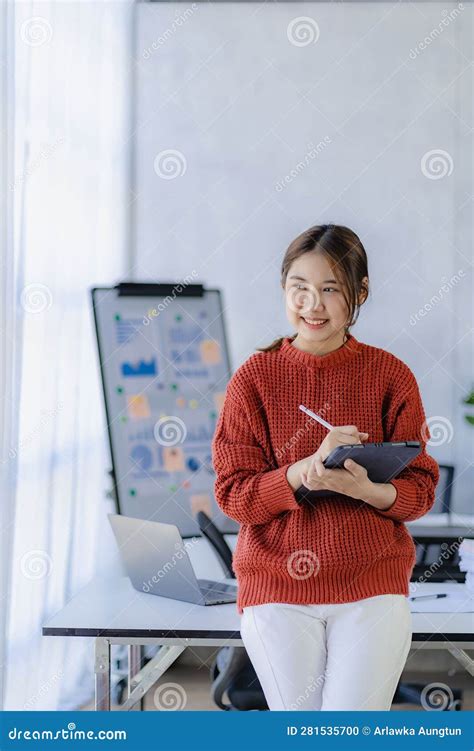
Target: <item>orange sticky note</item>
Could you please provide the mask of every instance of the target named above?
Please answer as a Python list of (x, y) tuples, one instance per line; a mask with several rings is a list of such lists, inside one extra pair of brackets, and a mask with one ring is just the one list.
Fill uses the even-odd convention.
[(127, 396), (127, 409), (130, 417), (135, 420), (149, 418), (151, 414), (150, 407), (147, 396), (142, 394), (137, 395), (131, 395)]
[(164, 469), (169, 472), (182, 471), (184, 470), (184, 453), (181, 447), (172, 446), (174, 447), (163, 447), (163, 459)]
[(191, 511), (195, 516), (199, 511), (203, 511), (210, 517), (212, 516), (211, 507), (211, 497), (207, 494), (194, 494), (196, 495), (191, 495), (190, 499)]
[(221, 360), (221, 354), (220, 347), (218, 342), (212, 339), (204, 340), (200, 343), (200, 347), (201, 357), (202, 361), (208, 364), (218, 364)]

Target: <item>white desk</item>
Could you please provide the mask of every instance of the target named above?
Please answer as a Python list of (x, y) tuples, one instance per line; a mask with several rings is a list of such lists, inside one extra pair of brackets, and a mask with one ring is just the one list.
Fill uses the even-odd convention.
[(418, 519), (407, 523), (406, 527), (415, 529), (420, 526), (425, 527), (449, 527), (462, 528), (466, 537), (474, 536), (474, 514), (460, 514), (453, 512), (449, 513), (429, 513)]
[[(69, 603), (43, 626), (43, 636), (78, 637), (90, 637), (95, 639), (96, 710), (110, 710), (110, 644), (127, 644), (131, 650), (147, 644), (162, 645), (156, 656), (135, 674), (136, 653), (130, 652), (129, 696), (119, 709), (130, 710), (188, 646), (244, 646), (240, 636), (240, 620), (235, 603), (215, 606), (201, 606), (143, 593), (134, 589), (127, 577), (111, 576), (96, 578), (73, 598)], [(413, 632), (412, 649), (445, 649), (458, 659), (470, 674), (474, 676), (474, 661), (464, 650), (474, 650), (473, 613), (413, 613)], [(417, 595), (439, 591), (439, 585), (431, 583), (417, 584)]]

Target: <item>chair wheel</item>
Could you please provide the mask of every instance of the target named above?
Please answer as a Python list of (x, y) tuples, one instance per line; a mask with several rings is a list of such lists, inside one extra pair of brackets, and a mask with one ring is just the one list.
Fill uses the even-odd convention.
[(126, 678), (122, 678), (114, 685), (111, 691), (111, 697), (113, 702), (118, 705), (122, 704), (127, 687), (128, 682)]

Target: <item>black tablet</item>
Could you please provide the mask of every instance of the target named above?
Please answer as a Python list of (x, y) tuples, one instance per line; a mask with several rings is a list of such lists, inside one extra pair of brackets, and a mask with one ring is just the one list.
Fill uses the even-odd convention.
[[(353, 444), (336, 447), (328, 456), (322, 464), (328, 469), (339, 468), (344, 468), (344, 461), (349, 458), (367, 469), (369, 479), (374, 482), (385, 483), (397, 476), (421, 451), (420, 441), (403, 441), (401, 442), (389, 442)], [(295, 493), (297, 500), (319, 496), (333, 495), (335, 491), (327, 490), (312, 491), (302, 485)]]

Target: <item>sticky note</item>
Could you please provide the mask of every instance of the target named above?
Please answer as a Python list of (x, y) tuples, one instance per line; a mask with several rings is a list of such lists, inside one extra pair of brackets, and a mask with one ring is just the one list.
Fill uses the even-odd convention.
[(194, 516), (200, 511), (204, 511), (210, 518), (212, 516), (211, 507), (211, 497), (207, 494), (194, 494), (196, 495), (191, 495), (190, 500), (191, 510)]
[(127, 396), (127, 409), (130, 417), (135, 420), (149, 418), (151, 414), (150, 407), (147, 396), (143, 394), (131, 395)]
[(163, 447), (163, 461), (164, 469), (169, 472), (184, 471), (184, 454), (183, 450), (179, 447)]
[(202, 361), (208, 364), (218, 364), (221, 360), (221, 353), (219, 344), (217, 341), (210, 339), (204, 340), (200, 343), (200, 349), (201, 357)]

